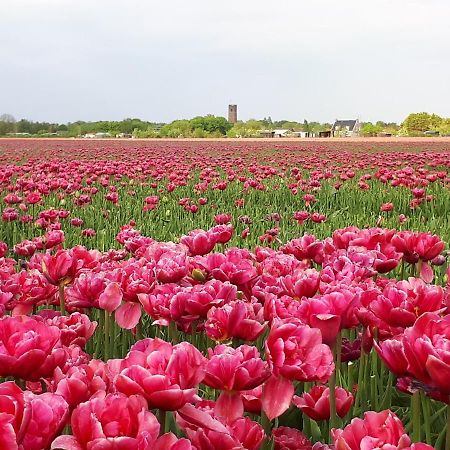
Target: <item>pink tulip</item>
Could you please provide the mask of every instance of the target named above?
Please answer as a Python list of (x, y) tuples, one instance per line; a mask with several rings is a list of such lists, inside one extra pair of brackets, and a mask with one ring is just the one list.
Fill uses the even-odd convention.
[(226, 425), (218, 418), (215, 417), (213, 411), (209, 410), (204, 411), (191, 405), (187, 405), (177, 412), (177, 422), (184, 431), (197, 450), (210, 450), (214, 449), (227, 450), (234, 450), (238, 449), (249, 450), (259, 450), (265, 436), (261, 426), (247, 417), (241, 417)]
[(443, 308), (444, 293), (440, 286), (427, 285), (421, 279), (409, 278), (408, 281), (389, 282), (384, 288), (381, 294), (378, 290), (367, 290), (361, 294), (362, 309), (359, 314), (365, 314), (366, 310), (376, 318), (372, 325), (384, 328), (390, 327), (397, 328), (395, 327), (405, 328), (413, 325), (416, 319), (425, 312), (436, 312)]
[(319, 381), (323, 382), (327, 381), (334, 369), (333, 359), (330, 348), (326, 345), (322, 343), (322, 338), (319, 330), (310, 327), (294, 319), (290, 320), (282, 320), (276, 319), (273, 323), (265, 344), (267, 358), (273, 369), (275, 374), (281, 375), (291, 380), (304, 381)]
[(212, 251), (216, 242), (215, 238), (208, 232), (201, 230), (193, 230), (187, 235), (181, 237), (180, 242), (188, 247), (189, 251), (192, 256), (199, 255), (205, 255)]
[(309, 269), (305, 270), (296, 270), (293, 275), (289, 275), (281, 279), (281, 285), (284, 289), (284, 293), (298, 299), (302, 297), (313, 297), (318, 290), (320, 281), (319, 274), (315, 269)]
[(61, 284), (66, 285), (71, 283), (75, 277), (82, 264), (73, 252), (66, 250), (60, 250), (54, 255), (48, 254), (42, 255), (42, 272), (50, 283), (54, 285), (59, 285)]
[(359, 450), (363, 448), (369, 450), (373, 450), (383, 448), (388, 448), (394, 450), (434, 450), (431, 446), (419, 443), (411, 446), (411, 440), (407, 435), (400, 419), (392, 411), (386, 410), (378, 413), (371, 411), (364, 413), (364, 419), (357, 418), (353, 419), (350, 424), (343, 429), (332, 429), (332, 435), (336, 450)]
[(413, 264), (420, 260), (424, 261), (428, 261), (433, 259), (441, 253), (444, 248), (444, 243), (437, 235), (433, 235), (430, 233), (419, 233), (408, 231), (401, 231), (392, 238), (392, 243), (399, 252), (403, 253), (403, 257), (406, 262)]
[(107, 390), (107, 386), (104, 380), (96, 372), (93, 365), (83, 364), (78, 366), (72, 366), (65, 374), (58, 367), (54, 373), (49, 390), (63, 397), (70, 407), (74, 408), (81, 403), (86, 401), (95, 394)]
[(261, 385), (270, 375), (270, 370), (267, 364), (260, 357), (258, 350), (254, 347), (243, 345), (235, 349), (224, 345), (217, 345), (213, 351), (209, 348), (209, 360), (206, 366), (206, 372), (203, 383), (209, 386), (222, 391), (216, 403), (215, 410), (216, 415), (230, 421), (242, 416), (244, 411), (244, 407), (242, 399), (238, 391), (244, 391), (253, 389)]
[(41, 450), (48, 447), (54, 438), (62, 430), (66, 423), (68, 415), (68, 405), (61, 396), (49, 393), (38, 395), (33, 394), (28, 391), (24, 392), (13, 382), (0, 383), (0, 448), (7, 450)]
[[(323, 386), (315, 386), (307, 393), (305, 393), (300, 396), (293, 396), (293, 403), (306, 415), (316, 421), (326, 420), (330, 420), (330, 388)], [(353, 394), (340, 387), (335, 388), (336, 408), (336, 412), (338, 416), (342, 418), (347, 415), (353, 403)]]
[(262, 322), (261, 318), (262, 308), (257, 315), (253, 304), (242, 301), (233, 301), (219, 307), (212, 307), (208, 312), (205, 324), (205, 330), (208, 337), (218, 342), (226, 341), (233, 338), (241, 339), (245, 341), (254, 341), (266, 330), (266, 325)]
[(312, 444), (302, 432), (296, 429), (282, 426), (272, 429), (272, 435), (274, 439), (274, 450), (312, 450)]
[[(87, 342), (93, 335), (97, 326), (97, 322), (91, 322), (87, 315), (78, 313), (73, 313), (69, 316), (56, 315), (52, 318), (47, 319), (46, 322), (49, 326), (57, 326), (61, 331), (60, 341), (63, 345), (68, 347), (75, 344), (83, 349)], [(42, 315), (42, 311), (40, 311), (39, 315)]]
[(450, 395), (450, 387), (448, 382), (450, 375), (450, 359), (448, 350), (450, 342), (450, 316), (446, 316), (442, 319), (438, 314), (430, 313), (426, 313), (419, 317), (412, 327), (405, 330), (402, 340), (403, 348), (405, 357), (408, 362), (408, 371), (413, 377), (426, 385), (428, 385), (446, 395)]
[(160, 426), (156, 418), (147, 408), (146, 402), (142, 397), (134, 395), (128, 397), (122, 394), (108, 394), (99, 396), (79, 405), (74, 411), (71, 418), (72, 436), (66, 435), (61, 436), (54, 440), (51, 447), (52, 450), (99, 450), (103, 449), (144, 450), (191, 450), (189, 443), (184, 440), (178, 441), (172, 434), (164, 435), (158, 438)]
[(57, 327), (47, 325), (41, 321), (23, 316), (17, 317), (5, 317), (0, 320), (0, 376), (5, 377), (10, 376), (20, 378), (29, 381), (36, 381), (43, 377), (51, 376), (55, 368), (64, 365), (67, 355), (60, 342), (61, 332)]
[(115, 379), (116, 388), (127, 395), (140, 394), (148, 400), (150, 408), (156, 408), (173, 411), (192, 401), (196, 393), (197, 387), (204, 377), (205, 371), (205, 359), (197, 349), (191, 344), (184, 342), (174, 346), (158, 339), (147, 339), (137, 343), (132, 347), (128, 356), (124, 361), (125, 368), (119, 373)]

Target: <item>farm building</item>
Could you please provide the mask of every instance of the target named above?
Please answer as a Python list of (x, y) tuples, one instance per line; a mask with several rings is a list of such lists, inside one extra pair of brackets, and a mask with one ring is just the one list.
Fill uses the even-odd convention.
[(331, 131), (331, 135), (333, 136), (348, 137), (355, 136), (359, 135), (360, 129), (361, 128), (360, 123), (358, 119), (350, 120), (337, 120), (337, 118), (332, 127)]

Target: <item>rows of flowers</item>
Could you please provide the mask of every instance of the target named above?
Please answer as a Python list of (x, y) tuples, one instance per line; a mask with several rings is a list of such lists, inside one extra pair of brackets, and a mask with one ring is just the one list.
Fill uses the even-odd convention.
[(178, 144), (168, 142), (125, 144), (116, 142), (102, 143), (71, 141), (2, 141), (0, 149), (0, 229), (3, 239), (11, 245), (26, 241), (17, 246), (17, 254), (27, 256), (34, 250), (40, 250), (41, 242), (32, 240), (56, 221), (60, 222), (71, 246), (82, 243), (88, 247), (106, 250), (114, 245), (114, 237), (119, 227), (133, 218), (144, 233), (162, 241), (173, 240), (192, 229), (210, 227), (214, 216), (224, 212), (232, 214), (236, 231), (232, 245), (253, 248), (258, 242), (287, 241), (310, 230), (322, 238), (347, 225), (395, 227), (399, 229), (424, 230), (440, 233), (443, 228), (450, 233), (445, 219), (450, 211), (450, 206), (445, 200), (449, 185), (450, 152), (444, 143), (428, 144), (426, 150), (414, 151), (417, 144), (377, 145), (376, 149), (366, 142), (353, 149), (338, 143), (309, 147), (305, 144), (291, 143), (203, 143), (193, 142)]
[(0, 448), (30, 450), (53, 449), (80, 450), (129, 449), (216, 450), (259, 449), (294, 450), (450, 449), (450, 433), (447, 428), (450, 387), (450, 286), (438, 283), (446, 269), (445, 242), (431, 233), (381, 228), (344, 227), (323, 240), (307, 233), (276, 248), (258, 245), (251, 250), (228, 245), (236, 231), (225, 217), (209, 230), (195, 229), (174, 242), (159, 242), (141, 233), (133, 222), (123, 226), (115, 238), (121, 248), (101, 251), (78, 246), (67, 248), (58, 217), (48, 222), (44, 237), (10, 247), (2, 242), (0, 248)]

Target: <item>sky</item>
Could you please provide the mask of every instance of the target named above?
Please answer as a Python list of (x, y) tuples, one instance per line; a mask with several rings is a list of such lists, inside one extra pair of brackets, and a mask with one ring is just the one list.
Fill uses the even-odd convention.
[(81, 120), (118, 120), (128, 117), (160, 122), (208, 114), (226, 116), (228, 103), (237, 103), (239, 119), (270, 117), (274, 120), (321, 121), (355, 118), (366, 121), (380, 120), (401, 122), (410, 112), (428, 111), (450, 118), (450, 0), (284, 0), (164, 0), (0, 0), (0, 112), (31, 120), (62, 122)]

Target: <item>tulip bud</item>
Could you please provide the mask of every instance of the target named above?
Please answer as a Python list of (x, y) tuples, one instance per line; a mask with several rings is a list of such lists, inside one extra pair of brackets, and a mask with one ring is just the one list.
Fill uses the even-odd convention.
[(194, 280), (202, 282), (206, 281), (207, 278), (204, 272), (199, 269), (196, 268), (195, 270), (194, 268), (191, 275)]

